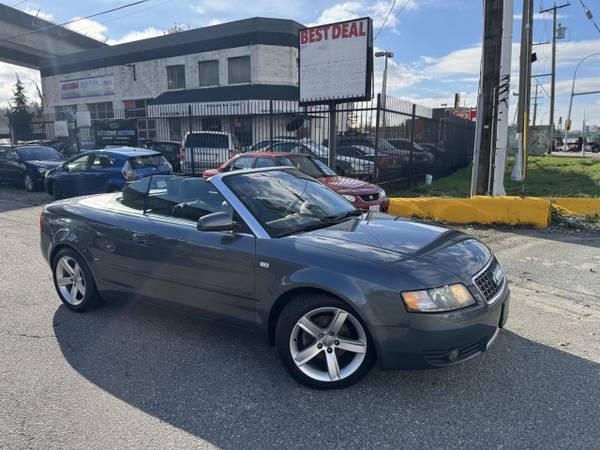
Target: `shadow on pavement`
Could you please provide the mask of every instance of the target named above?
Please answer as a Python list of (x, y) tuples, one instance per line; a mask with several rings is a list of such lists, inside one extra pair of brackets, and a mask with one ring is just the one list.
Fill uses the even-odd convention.
[(31, 192), (31, 193), (17, 187), (7, 184), (0, 183), (0, 213), (43, 205), (51, 202), (54, 200), (44, 191)]
[(362, 382), (349, 389), (329, 392), (309, 390), (294, 383), (282, 369), (273, 349), (242, 334), (223, 329), (195, 318), (144, 304), (116, 302), (88, 314), (74, 314), (61, 305), (55, 313), (53, 324), (60, 348), (69, 364), (91, 383), (144, 412), (222, 448), (303, 448), (458, 447), (594, 447), (599, 443), (600, 364), (542, 345), (504, 330), (491, 351), (463, 365), (437, 370), (390, 372), (375, 370)]

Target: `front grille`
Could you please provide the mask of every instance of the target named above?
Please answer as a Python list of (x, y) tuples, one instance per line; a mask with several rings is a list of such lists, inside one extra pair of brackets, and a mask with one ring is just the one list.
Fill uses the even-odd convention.
[(501, 266), (495, 257), (494, 258), (488, 267), (474, 278), (474, 282), (477, 287), (488, 303), (493, 302), (505, 283), (505, 275)]
[(456, 358), (451, 361), (449, 357), (451, 350), (426, 351), (422, 354), (428, 363), (435, 366), (441, 366), (453, 364), (461, 362), (482, 351), (485, 345), (484, 341), (480, 341), (460, 347), (458, 347), (454, 350), (458, 350), (458, 354)]
[(375, 194), (370, 194), (360, 195), (360, 197), (362, 200), (367, 202), (379, 200), (379, 193), (373, 193)]

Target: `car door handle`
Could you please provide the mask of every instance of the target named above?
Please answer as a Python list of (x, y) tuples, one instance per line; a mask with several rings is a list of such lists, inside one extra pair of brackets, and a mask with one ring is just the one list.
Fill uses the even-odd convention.
[(145, 244), (147, 240), (147, 235), (142, 233), (133, 233), (132, 238), (133, 241), (139, 244)]

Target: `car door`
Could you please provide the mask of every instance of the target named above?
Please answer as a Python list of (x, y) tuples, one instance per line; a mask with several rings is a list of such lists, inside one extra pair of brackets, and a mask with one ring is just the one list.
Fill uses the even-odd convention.
[(87, 164), (87, 168), (85, 171), (85, 186), (84, 188), (88, 194), (95, 193), (100, 193), (107, 192), (108, 185), (111, 178), (115, 177), (115, 168), (118, 163), (117, 159), (115, 156), (105, 152), (101, 152), (90, 155), (90, 159)]
[(59, 184), (65, 196), (78, 196), (87, 194), (86, 177), (89, 159), (92, 154), (86, 154), (84, 155), (75, 157), (66, 163), (64, 165), (62, 170), (54, 175), (55, 179), (55, 183)]
[(197, 230), (197, 221), (200, 216), (223, 210), (234, 212), (212, 184), (203, 179), (167, 176), (152, 177), (147, 204), (148, 227), (146, 232), (135, 237), (136, 254), (144, 254), (147, 278), (143, 289), (156, 300), (171, 302), (194, 309), (214, 319), (230, 321), (240, 325), (247, 325), (254, 321), (256, 302), (254, 298), (255, 238), (245, 227), (236, 232), (207, 232)]

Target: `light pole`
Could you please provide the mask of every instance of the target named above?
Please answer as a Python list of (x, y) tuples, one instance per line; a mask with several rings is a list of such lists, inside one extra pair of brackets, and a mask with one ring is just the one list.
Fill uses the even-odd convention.
[(567, 143), (568, 133), (571, 126), (571, 116), (574, 93), (576, 79), (577, 73), (579, 69), (583, 62), (592, 57), (596, 56), (600, 56), (600, 52), (595, 52), (581, 59), (577, 65), (574, 72), (572, 82), (572, 87), (571, 91), (569, 107), (568, 112), (567, 119), (565, 123), (565, 130), (563, 144), (564, 147), (567, 148)]
[(385, 51), (380, 51), (375, 53), (375, 57), (384, 57), (384, 67), (382, 85), (382, 128), (385, 134), (386, 124), (386, 102), (387, 80), (388, 58), (393, 58), (394, 56), (393, 52)]

